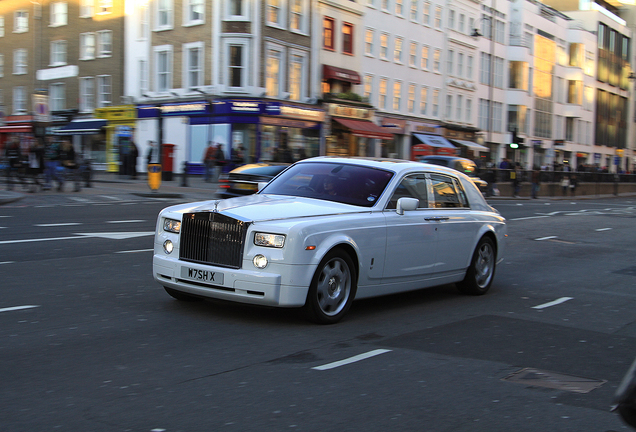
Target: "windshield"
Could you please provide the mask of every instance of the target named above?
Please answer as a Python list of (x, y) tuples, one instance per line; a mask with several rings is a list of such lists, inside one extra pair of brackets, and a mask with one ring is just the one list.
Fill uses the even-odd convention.
[(366, 207), (372, 207), (377, 201), (394, 174), (389, 171), (349, 164), (308, 162), (294, 165), (267, 185), (260, 193), (265, 194), (284, 195), (315, 198)]

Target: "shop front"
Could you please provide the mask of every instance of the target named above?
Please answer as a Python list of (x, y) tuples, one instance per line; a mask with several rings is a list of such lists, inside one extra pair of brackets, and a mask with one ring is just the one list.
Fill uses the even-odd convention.
[(387, 128), (377, 125), (371, 121), (375, 112), (372, 108), (333, 104), (328, 104), (327, 108), (329, 115), (327, 121), (330, 133), (326, 138), (326, 145), (325, 154), (329, 156), (362, 156), (375, 157), (384, 153), (388, 155), (387, 151), (382, 152), (381, 148), (389, 148), (393, 146), (394, 134)]
[(458, 149), (454, 145), (441, 135), (415, 133), (412, 135), (411, 150), (411, 160), (419, 160), (420, 157), (431, 155), (458, 155)]
[(103, 169), (109, 172), (119, 172), (119, 174), (131, 175), (132, 171), (132, 162), (130, 158), (133, 152), (132, 148), (134, 141), (134, 132), (136, 127), (137, 115), (137, 111), (135, 105), (118, 106), (99, 108), (95, 109), (95, 117), (106, 121), (104, 128), (105, 138), (101, 141), (97, 139), (93, 139), (90, 143), (91, 155), (96, 169)]
[(0, 148), (1, 154), (3, 157), (6, 144), (14, 137), (19, 138), (22, 150), (28, 149), (34, 139), (33, 132), (33, 116), (29, 115), (13, 115), (11, 116), (6, 116), (0, 127)]
[(52, 135), (59, 137), (69, 137), (77, 153), (78, 151), (82, 158), (91, 160), (92, 169), (97, 170), (105, 170), (107, 166), (107, 157), (105, 131), (105, 127), (107, 123), (106, 119), (96, 118), (77, 118), (60, 127), (56, 127), (52, 128)]

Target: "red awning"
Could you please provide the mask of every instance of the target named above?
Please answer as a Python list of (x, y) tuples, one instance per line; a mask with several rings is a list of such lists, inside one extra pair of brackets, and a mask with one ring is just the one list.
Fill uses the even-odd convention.
[(343, 126), (351, 130), (351, 132), (354, 136), (379, 139), (386, 139), (388, 140), (393, 139), (393, 134), (386, 131), (386, 129), (369, 121), (337, 118), (333, 119)]
[(0, 133), (28, 133), (32, 131), (32, 127), (31, 126), (23, 125), (17, 125), (15, 126), (6, 126), (0, 127)]
[(337, 67), (327, 65), (323, 65), (323, 80), (333, 79), (341, 81), (345, 81), (350, 82), (354, 84), (361, 84), (361, 79), (359, 74), (355, 71)]

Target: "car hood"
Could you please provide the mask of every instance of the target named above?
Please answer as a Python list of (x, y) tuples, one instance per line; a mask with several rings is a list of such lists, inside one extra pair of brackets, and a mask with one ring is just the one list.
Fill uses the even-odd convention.
[(194, 203), (172, 207), (170, 210), (182, 213), (211, 211), (215, 211), (244, 220), (255, 221), (262, 221), (273, 220), (352, 213), (369, 212), (371, 209), (365, 209), (355, 206), (317, 199), (298, 197), (261, 194), (248, 195), (248, 196)]

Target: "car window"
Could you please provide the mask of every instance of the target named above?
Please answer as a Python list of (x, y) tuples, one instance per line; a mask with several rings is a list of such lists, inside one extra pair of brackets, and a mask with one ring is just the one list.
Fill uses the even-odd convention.
[(458, 166), (459, 165), (456, 169), (461, 172), (469, 176), (475, 176), (476, 174), (476, 165), (471, 161), (467, 161), (463, 160), (458, 162)]
[(428, 208), (428, 189), (425, 174), (413, 174), (405, 177), (396, 188), (387, 205), (387, 209), (396, 209), (398, 199), (404, 197), (415, 198), (419, 200), (418, 208)]
[(394, 173), (384, 170), (351, 164), (333, 163), (304, 162), (295, 164), (267, 185), (260, 193), (269, 194), (308, 197), (367, 207), (372, 207), (380, 197)]
[(435, 174), (431, 174), (431, 181), (434, 199), (434, 208), (460, 208), (468, 205), (462, 189), (460, 197), (459, 185), (449, 176)]
[(274, 176), (287, 167), (283, 165), (281, 166), (277, 165), (272, 166), (262, 166), (246, 169), (240, 172), (240, 174), (255, 175), (270, 176)]

